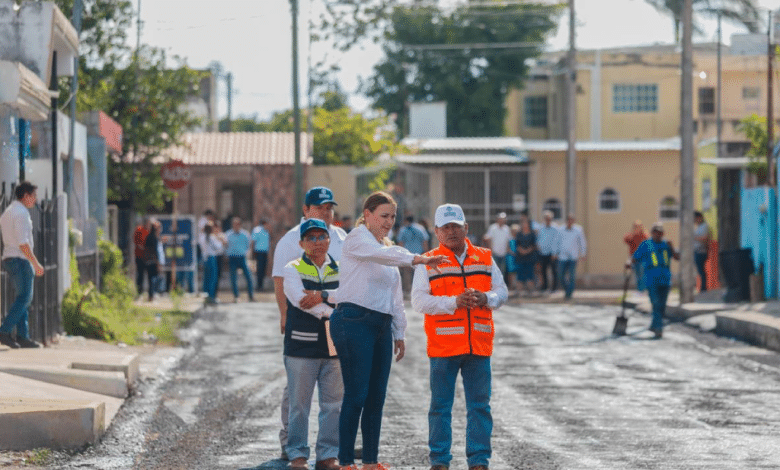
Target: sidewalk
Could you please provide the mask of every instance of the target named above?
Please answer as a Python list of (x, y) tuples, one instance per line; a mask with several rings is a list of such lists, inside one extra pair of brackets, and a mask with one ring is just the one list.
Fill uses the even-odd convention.
[[(114, 345), (81, 337), (60, 336), (52, 345), (39, 349), (11, 349), (0, 345), (0, 450), (27, 450), (41, 447), (52, 448), (76, 448), (96, 442), (106, 430), (137, 382), (157, 376), (160, 369), (174, 365), (183, 352), (183, 348), (171, 347)], [(193, 312), (202, 306), (202, 299), (192, 296), (181, 297), (179, 308)], [(164, 309), (173, 308), (171, 298), (163, 297), (150, 302), (138, 301), (139, 304)]]

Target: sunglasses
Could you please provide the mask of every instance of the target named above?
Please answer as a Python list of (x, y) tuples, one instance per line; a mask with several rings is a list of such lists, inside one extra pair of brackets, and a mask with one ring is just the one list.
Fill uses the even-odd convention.
[(308, 242), (312, 242), (323, 241), (329, 238), (329, 236), (330, 235), (322, 233), (324, 234), (306, 236), (305, 235), (304, 240)]

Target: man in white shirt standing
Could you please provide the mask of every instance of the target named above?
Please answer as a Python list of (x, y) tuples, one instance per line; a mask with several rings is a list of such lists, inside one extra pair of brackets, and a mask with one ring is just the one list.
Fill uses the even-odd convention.
[(509, 252), (509, 242), (513, 239), (510, 227), (506, 224), (507, 214), (504, 212), (500, 212), (497, 217), (496, 222), (489, 227), (483, 238), (484, 241), (491, 250), (493, 257), (502, 273), (505, 283), (509, 283), (506, 265), (506, 258)]
[[(15, 201), (10, 204), (0, 217), (0, 230), (4, 244), (2, 259), (17, 294), (16, 298), (9, 308), (8, 314), (0, 326), (0, 343), (11, 348), (40, 348), (40, 344), (30, 339), (28, 324), (28, 310), (33, 298), (34, 276), (42, 276), (45, 270), (33, 253), (34, 243), (32, 230), (33, 226), (29, 211), (35, 204), (37, 200), (36, 186), (27, 181), (22, 181), (15, 188)], [(11, 334), (16, 327), (16, 340)]]
[(576, 266), (578, 260), (584, 260), (586, 254), (587, 246), (583, 230), (581, 226), (574, 223), (576, 219), (574, 214), (569, 213), (567, 217), (567, 223), (565, 227), (560, 229), (557, 238), (554, 253), (558, 263), (558, 277), (564, 289), (566, 300), (570, 300), (575, 287), (576, 277)]
[[(324, 221), (329, 229), (330, 245), (327, 253), (336, 261), (340, 260), (342, 248), (347, 232), (333, 224), (335, 202), (333, 196), (333, 192), (328, 188), (319, 186), (309, 189), (305, 197), (302, 222), (314, 218)], [(303, 253), (303, 249), (300, 245), (300, 223), (287, 232), (277, 243), (274, 252), (272, 274), (276, 299), (280, 314), (280, 326), (281, 334), (285, 334), (287, 299), (284, 292), (284, 267), (290, 262), (300, 257)], [(285, 449), (287, 441), (289, 399), (288, 388), (284, 388), (281, 407), (282, 427), (280, 431), (280, 441), (282, 449), (282, 459), (287, 460)]]

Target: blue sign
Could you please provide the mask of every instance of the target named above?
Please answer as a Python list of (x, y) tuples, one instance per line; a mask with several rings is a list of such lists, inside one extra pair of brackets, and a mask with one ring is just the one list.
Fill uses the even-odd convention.
[(163, 246), (165, 257), (165, 266), (169, 268), (175, 258), (177, 269), (191, 270), (196, 268), (196, 256), (195, 247), (197, 242), (196, 237), (196, 231), (197, 229), (194, 218), (190, 216), (179, 216), (177, 219), (177, 230), (174, 235), (172, 228), (173, 223), (172, 216), (156, 216), (161, 223), (162, 227), (161, 239)]

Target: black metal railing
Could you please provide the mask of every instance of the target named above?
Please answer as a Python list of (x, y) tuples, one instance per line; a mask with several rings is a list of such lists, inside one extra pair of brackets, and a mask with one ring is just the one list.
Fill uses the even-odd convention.
[[(45, 272), (43, 277), (35, 277), (33, 299), (29, 309), (29, 319), (30, 335), (32, 339), (48, 344), (55, 335), (62, 332), (62, 323), (58, 283), (59, 277), (58, 242), (58, 206), (56, 198), (49, 198), (47, 193), (29, 210), (33, 225), (34, 252), (40, 263), (44, 266)], [(4, 266), (0, 274), (0, 318), (6, 318), (10, 306), (16, 297), (16, 293)], [(4, 211), (15, 199), (12, 185), (9, 189), (4, 183), (0, 189), (0, 212)]]

